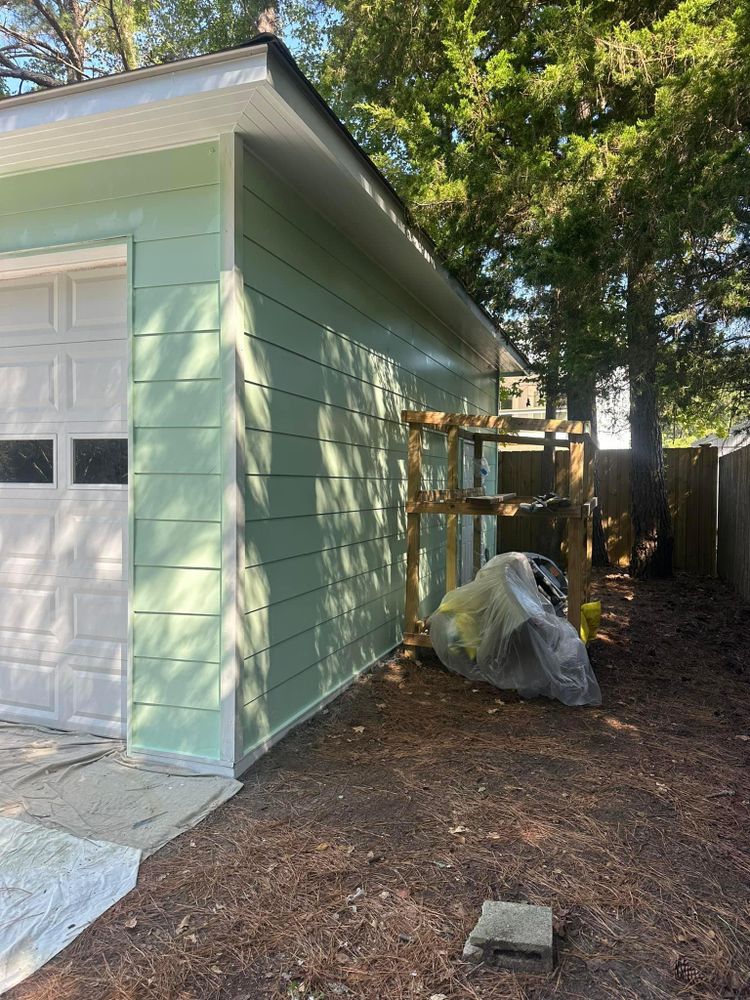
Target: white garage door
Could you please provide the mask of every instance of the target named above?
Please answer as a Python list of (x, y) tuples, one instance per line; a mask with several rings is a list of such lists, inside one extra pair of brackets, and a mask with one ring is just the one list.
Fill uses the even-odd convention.
[(127, 622), (127, 298), (125, 265), (96, 259), (113, 253), (109, 251), (0, 262), (0, 717), (120, 737), (124, 731)]

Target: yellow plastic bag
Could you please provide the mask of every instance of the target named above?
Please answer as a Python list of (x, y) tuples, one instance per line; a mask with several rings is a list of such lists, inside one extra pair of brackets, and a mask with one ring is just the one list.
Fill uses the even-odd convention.
[(596, 601), (583, 604), (581, 608), (581, 615), (580, 636), (583, 642), (587, 644), (596, 637), (601, 620), (601, 601)]

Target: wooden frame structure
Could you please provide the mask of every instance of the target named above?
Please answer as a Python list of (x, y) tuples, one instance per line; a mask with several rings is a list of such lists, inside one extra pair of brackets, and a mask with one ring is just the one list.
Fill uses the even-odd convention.
[[(502, 416), (487, 416), (440, 412), (402, 411), (402, 421), (408, 425), (407, 534), (407, 561), (405, 615), (403, 642), (406, 646), (431, 647), (431, 640), (418, 616), (419, 608), (421, 516), (425, 514), (444, 514), (447, 518), (446, 561), (446, 592), (458, 587), (458, 520), (461, 515), (473, 516), (473, 561), (475, 574), (481, 564), (481, 517), (489, 515), (500, 518), (523, 516), (538, 520), (564, 519), (567, 526), (568, 554), (568, 618), (577, 631), (580, 627), (581, 605), (589, 598), (592, 542), (591, 518), (598, 499), (593, 495), (593, 462), (596, 445), (589, 422), (581, 421)], [(509, 443), (569, 449), (570, 458), (570, 506), (536, 512), (523, 511), (520, 505), (534, 499), (510, 494), (479, 496), (481, 474), (479, 469), (485, 443), (497, 448)], [(448, 446), (447, 487), (442, 497), (435, 499), (433, 490), (425, 500), (422, 488), (422, 451), (424, 430), (446, 433)], [(460, 440), (473, 441), (476, 496), (468, 497), (459, 489)], [(523, 431), (544, 432), (545, 438), (519, 435)]]

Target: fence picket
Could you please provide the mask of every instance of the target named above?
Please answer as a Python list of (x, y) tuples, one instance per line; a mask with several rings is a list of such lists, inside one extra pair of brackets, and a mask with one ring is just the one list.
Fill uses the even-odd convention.
[(750, 599), (750, 445), (723, 456), (718, 460), (719, 472), (718, 513), (719, 538), (717, 568), (719, 576), (733, 586), (737, 593), (746, 600)]

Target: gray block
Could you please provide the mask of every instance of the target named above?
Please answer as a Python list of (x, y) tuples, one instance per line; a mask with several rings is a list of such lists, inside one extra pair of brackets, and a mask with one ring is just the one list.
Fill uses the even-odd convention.
[(464, 959), (476, 963), (484, 962), (488, 965), (520, 972), (547, 973), (553, 970), (553, 928), (551, 908), (506, 902), (484, 901), (480, 918), (468, 938), (463, 951)]

